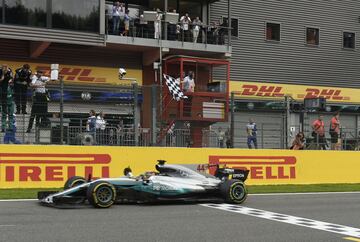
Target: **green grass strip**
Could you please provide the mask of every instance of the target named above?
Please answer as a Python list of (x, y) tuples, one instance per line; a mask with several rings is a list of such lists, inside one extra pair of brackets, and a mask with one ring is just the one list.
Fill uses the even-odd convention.
[[(347, 192), (360, 191), (360, 184), (315, 184), (313, 185), (255, 185), (247, 186), (248, 190), (250, 194), (269, 193), (293, 193), (316, 192)], [(62, 189), (60, 188), (52, 188), (48, 189), (38, 188), (33, 188), (31, 189), (0, 189), (0, 199), (28, 199), (37, 198), (37, 191), (57, 191)]]

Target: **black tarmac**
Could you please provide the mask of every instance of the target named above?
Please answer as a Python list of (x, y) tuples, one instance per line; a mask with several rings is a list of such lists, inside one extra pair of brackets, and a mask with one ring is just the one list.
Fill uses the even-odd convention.
[[(206, 207), (196, 204), (141, 205), (117, 205), (107, 209), (96, 209), (89, 206), (62, 209), (42, 206), (36, 201), (0, 201), (0, 241), (154, 241), (177, 241), (181, 242), (190, 241), (275, 241), (350, 241), (349, 236), (269, 220)], [(311, 219), (354, 227), (360, 229), (360, 193), (334, 193), (330, 194), (259, 195), (250, 196), (242, 206)], [(352, 238), (354, 242), (357, 238)]]

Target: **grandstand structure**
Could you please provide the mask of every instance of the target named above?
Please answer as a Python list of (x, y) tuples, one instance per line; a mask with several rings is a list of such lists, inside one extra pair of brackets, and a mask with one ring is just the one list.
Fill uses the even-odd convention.
[[(27, 98), (27, 114), (17, 114), (17, 136), (23, 143), (88, 144), (113, 145), (164, 145), (168, 144), (183, 146), (190, 144), (189, 139), (194, 131), (183, 127), (189, 124), (193, 128), (198, 120), (188, 120), (174, 130), (188, 135), (180, 135), (184, 140), (162, 137), (172, 123), (164, 116), (166, 91), (160, 81), (161, 75), (158, 69), (154, 69), (154, 63), (164, 60), (160, 66), (165, 67), (166, 58), (173, 56), (187, 56), (191, 58), (210, 59), (227, 63), (226, 59), (231, 56), (231, 42), (227, 37), (228, 27), (219, 23), (210, 25), (210, 5), (216, 1), (210, 0), (188, 1), (184, 0), (170, 1), (138, 1), (124, 0), (124, 8), (129, 9), (130, 21), (130, 29), (126, 36), (121, 34), (124, 30), (124, 22), (120, 22), (119, 28), (114, 33), (114, 22), (112, 16), (113, 1), (97, 0), (64, 1), (46, 0), (33, 1), (29, 0), (0, 1), (0, 46), (0, 63), (9, 65), (13, 71), (26, 63), (30, 65), (32, 71), (43, 70), (46, 75), (50, 75), (50, 65), (55, 63), (60, 65), (60, 76), (63, 82), (62, 90), (59, 82), (52, 82), (47, 85), (50, 95), (47, 115), (51, 124), (39, 126), (29, 133), (25, 133), (31, 110), (32, 91), (29, 87)], [(187, 12), (192, 19), (199, 17), (202, 22), (198, 40), (194, 43), (192, 33), (182, 29), (176, 38), (174, 30), (180, 23), (167, 22), (165, 16), (170, 11), (179, 13), (179, 18)], [(97, 113), (104, 112), (107, 123), (106, 129), (91, 138), (87, 136), (86, 126), (90, 109)], [(161, 39), (155, 39), (154, 22), (148, 21), (144, 24), (141, 18), (145, 11), (151, 11), (157, 8), (161, 9), (164, 17), (161, 23)], [(207, 86), (227, 86), (223, 93), (228, 94), (229, 71), (225, 68), (223, 84), (209, 76), (204, 77), (204, 87), (208, 91)], [(224, 103), (221, 113), (227, 113), (228, 99), (222, 93), (221, 98)], [(227, 118), (207, 119), (205, 128), (217, 121), (226, 121)], [(124, 78), (119, 79), (118, 69), (123, 67), (126, 71)], [(202, 108), (202, 101), (194, 101), (192, 108), (197, 109)], [(199, 63), (199, 72), (210, 69)], [(196, 130), (200, 140), (202, 139), (202, 130)], [(63, 129), (59, 127), (60, 112)], [(219, 102), (209, 97), (207, 102)], [(202, 145), (201, 140), (195, 146)], [(190, 22), (190, 32), (193, 27)], [(179, 62), (176, 68), (180, 69)]]

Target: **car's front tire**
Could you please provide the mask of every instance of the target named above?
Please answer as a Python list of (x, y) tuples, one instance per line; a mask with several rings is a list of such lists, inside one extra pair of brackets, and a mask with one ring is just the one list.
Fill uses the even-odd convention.
[(233, 179), (232, 180), (228, 180), (221, 184), (220, 189), (221, 192), (226, 202), (231, 203), (241, 204), (242, 203), (246, 200), (247, 196), (247, 190), (244, 183), (242, 181)]
[(64, 186), (64, 190), (80, 185), (84, 183), (86, 183), (86, 182), (85, 178), (78, 176), (72, 176), (74, 177), (70, 177), (65, 183)]
[(113, 205), (115, 201), (116, 197), (116, 192), (115, 187), (111, 184), (107, 182), (103, 181), (99, 181), (92, 183), (89, 187), (87, 191), (87, 198), (90, 204), (97, 208), (107, 208)]

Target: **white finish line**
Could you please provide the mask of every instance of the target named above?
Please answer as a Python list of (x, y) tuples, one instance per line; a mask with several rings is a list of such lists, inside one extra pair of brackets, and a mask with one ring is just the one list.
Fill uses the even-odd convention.
[(230, 212), (242, 214), (275, 221), (290, 224), (306, 227), (319, 230), (340, 234), (360, 238), (360, 228), (356, 228), (342, 225), (324, 222), (305, 218), (299, 217), (283, 214), (257, 209), (237, 205), (229, 204), (200, 204), (201, 206), (218, 209)]

